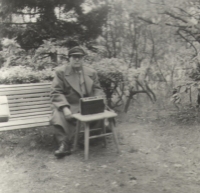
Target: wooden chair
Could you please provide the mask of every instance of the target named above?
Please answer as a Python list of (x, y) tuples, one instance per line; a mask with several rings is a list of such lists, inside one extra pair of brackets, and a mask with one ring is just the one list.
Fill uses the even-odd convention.
[(95, 138), (104, 137), (104, 143), (106, 146), (106, 142), (105, 137), (109, 135), (112, 135), (116, 146), (118, 154), (120, 152), (119, 147), (118, 139), (116, 131), (112, 121), (109, 121), (109, 127), (110, 127), (112, 132), (110, 133), (106, 133), (104, 124), (103, 123), (102, 134), (94, 136), (90, 136), (90, 131), (97, 130), (95, 129), (90, 129), (89, 124), (92, 121), (102, 120), (103, 121), (106, 119), (112, 118), (117, 116), (117, 114), (113, 112), (109, 111), (104, 111), (106, 112), (92, 115), (81, 115), (80, 113), (76, 114), (73, 115), (74, 118), (77, 119), (78, 123), (77, 124), (75, 137), (74, 142), (74, 151), (75, 151), (77, 146), (80, 129), (81, 125), (84, 125), (84, 148), (85, 160), (88, 160), (89, 156), (89, 140)]

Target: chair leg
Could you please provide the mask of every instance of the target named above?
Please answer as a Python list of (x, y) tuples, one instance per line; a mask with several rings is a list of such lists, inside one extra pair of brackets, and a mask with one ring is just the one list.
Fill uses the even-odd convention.
[[(105, 121), (105, 119), (103, 119), (102, 122), (102, 133), (105, 134), (106, 134)], [(106, 147), (107, 145), (106, 140), (106, 136), (104, 136), (103, 139), (103, 147)]]
[(117, 149), (117, 153), (120, 153), (119, 144), (119, 143), (116, 131), (112, 121), (110, 121), (109, 124), (113, 134), (112, 137), (113, 135), (113, 139), (116, 145)]
[(78, 141), (78, 137), (81, 123), (79, 122), (81, 121), (77, 121), (76, 130), (74, 141), (74, 144), (73, 151), (76, 151)]
[(89, 156), (89, 124), (87, 123), (85, 123), (85, 130), (84, 134), (85, 138), (84, 136), (85, 140), (84, 144), (85, 142), (84, 152), (85, 150), (85, 160), (88, 160)]

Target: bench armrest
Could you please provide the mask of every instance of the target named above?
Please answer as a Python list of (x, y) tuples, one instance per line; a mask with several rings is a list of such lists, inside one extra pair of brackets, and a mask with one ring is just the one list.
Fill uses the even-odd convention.
[(10, 116), (10, 112), (8, 102), (8, 100), (6, 96), (0, 96), (0, 122), (6, 122), (8, 121)]

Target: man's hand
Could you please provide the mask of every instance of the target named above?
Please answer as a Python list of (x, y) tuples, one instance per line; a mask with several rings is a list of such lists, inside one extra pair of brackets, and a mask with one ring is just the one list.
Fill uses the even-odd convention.
[(63, 109), (62, 109), (65, 117), (68, 121), (69, 120), (72, 118), (72, 113), (68, 107), (63, 107)]

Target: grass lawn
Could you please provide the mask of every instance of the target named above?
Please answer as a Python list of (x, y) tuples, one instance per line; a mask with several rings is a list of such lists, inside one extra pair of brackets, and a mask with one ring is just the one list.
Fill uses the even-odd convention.
[(119, 193), (159, 193), (163, 192), (168, 193), (199, 193), (200, 181), (200, 144), (199, 140), (200, 132), (198, 121), (188, 124), (175, 122), (171, 118), (154, 121), (134, 119), (130, 117), (122, 121), (118, 121), (118, 126), (121, 154), (117, 154), (112, 138), (108, 138), (108, 144), (107, 148), (102, 148), (100, 144), (90, 147), (90, 159), (85, 163), (83, 149), (80, 149), (70, 156), (63, 159), (56, 159), (53, 154), (56, 146), (53, 140), (53, 129), (50, 127), (4, 132), (0, 132), (0, 193), (95, 193), (108, 193), (112, 192)]

